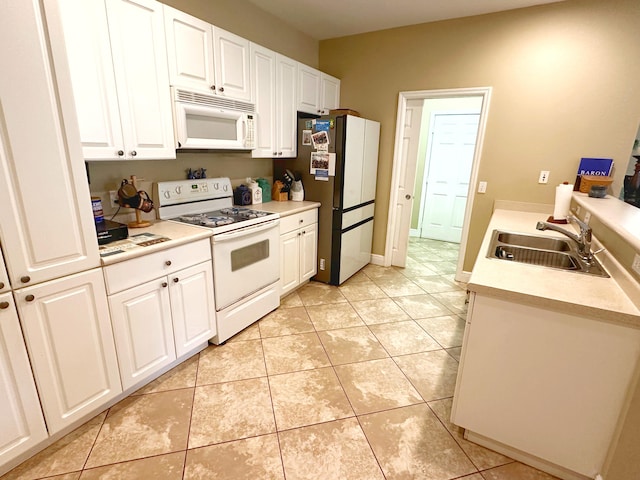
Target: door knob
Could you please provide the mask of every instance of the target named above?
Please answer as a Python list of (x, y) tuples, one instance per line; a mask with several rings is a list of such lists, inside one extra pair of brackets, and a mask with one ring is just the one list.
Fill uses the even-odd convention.
[(405, 197), (408, 201), (409, 200), (412, 198), (410, 194), (406, 194)]

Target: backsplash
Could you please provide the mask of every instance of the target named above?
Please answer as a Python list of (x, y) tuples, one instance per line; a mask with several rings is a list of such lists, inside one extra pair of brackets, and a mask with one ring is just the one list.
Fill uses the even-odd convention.
[[(118, 190), (123, 179), (129, 180), (132, 174), (136, 176), (136, 185), (139, 190), (145, 190), (153, 199), (154, 193), (154, 183), (161, 181), (181, 180), (186, 179), (188, 170), (206, 169), (206, 178), (230, 177), (234, 187), (245, 181), (246, 177), (259, 178), (266, 178), (271, 185), (273, 181), (273, 161), (269, 159), (251, 157), (249, 152), (178, 152), (177, 159), (173, 160), (98, 161), (88, 162), (91, 196), (101, 198), (105, 218), (112, 219), (118, 208), (111, 205), (109, 191)], [(123, 208), (113, 220), (125, 223), (135, 219), (135, 210)], [(140, 212), (143, 219), (155, 219), (155, 211), (148, 213)]]

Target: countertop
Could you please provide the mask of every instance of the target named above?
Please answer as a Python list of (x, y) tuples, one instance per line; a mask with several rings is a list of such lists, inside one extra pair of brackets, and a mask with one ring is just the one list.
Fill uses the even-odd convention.
[(319, 208), (322, 205), (318, 202), (308, 201), (287, 201), (283, 202), (275, 201), (248, 206), (257, 210), (261, 210), (273, 213), (277, 213), (282, 217), (299, 213), (315, 208)]
[(640, 310), (618, 283), (616, 276), (621, 275), (619, 264), (605, 251), (597, 257), (611, 276), (611, 278), (604, 278), (579, 273), (500, 260), (486, 256), (494, 229), (566, 238), (563, 234), (551, 231), (539, 231), (535, 229), (536, 223), (547, 219), (548, 215), (537, 213), (498, 209), (494, 211), (468, 284), (469, 290), (531, 305), (633, 326), (640, 328)]
[[(101, 260), (103, 266), (109, 265), (151, 253), (207, 238), (212, 236), (212, 229), (172, 221), (156, 220), (149, 227), (139, 228), (129, 228), (129, 238), (100, 246)], [(137, 242), (152, 243), (141, 247)], [(166, 238), (166, 240), (153, 243)]]

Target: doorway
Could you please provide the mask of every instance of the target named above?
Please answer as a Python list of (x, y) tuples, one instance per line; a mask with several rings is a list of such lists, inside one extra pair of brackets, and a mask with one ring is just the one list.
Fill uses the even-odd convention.
[[(478, 115), (477, 137), (472, 152), (472, 161), (468, 171), (463, 173), (467, 181), (459, 188), (466, 191), (466, 198), (457, 202), (457, 218), (463, 218), (458, 228), (459, 232), (460, 252), (457, 263), (456, 280), (467, 281), (470, 273), (461, 271), (465, 254), (471, 208), (473, 203), (482, 146), (491, 91), (490, 87), (477, 88), (400, 92), (399, 96), (388, 224), (384, 264), (405, 267), (410, 231), (416, 232), (417, 225), (428, 208), (426, 197), (428, 189), (422, 188), (426, 161), (420, 166), (420, 160), (426, 160), (428, 151), (429, 126), (424, 134), (423, 125), (431, 125), (431, 117), (436, 113), (449, 113), (456, 109), (459, 113), (474, 113)], [(458, 107), (454, 108), (442, 107), (448, 102), (460, 105), (476, 102), (473, 108), (466, 107), (464, 112)], [(419, 137), (416, 142), (416, 131)]]

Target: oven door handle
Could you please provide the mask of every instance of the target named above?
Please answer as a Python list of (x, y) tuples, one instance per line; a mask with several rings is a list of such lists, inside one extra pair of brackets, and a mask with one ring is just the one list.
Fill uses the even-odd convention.
[(278, 218), (274, 220), (270, 221), (254, 226), (243, 228), (239, 230), (215, 235), (213, 237), (213, 242), (218, 243), (233, 240), (255, 234), (278, 226), (280, 222)]

